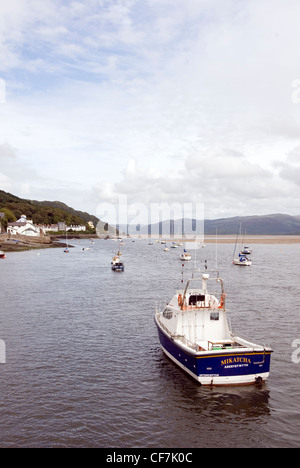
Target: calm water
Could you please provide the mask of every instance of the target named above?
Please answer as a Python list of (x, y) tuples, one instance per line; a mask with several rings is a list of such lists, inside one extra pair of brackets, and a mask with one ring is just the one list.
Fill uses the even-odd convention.
[[(181, 281), (181, 265), (178, 248), (163, 253), (163, 245), (148, 246), (147, 241), (126, 241), (123, 257), (126, 267), (125, 273), (115, 273), (110, 270), (111, 257), (118, 245), (112, 241), (96, 240), (94, 246), (83, 240), (68, 256), (60, 249), (8, 254), (6, 260), (0, 262), (1, 307), (0, 320), (0, 338), (6, 341), (8, 362), (0, 367), (0, 447), (102, 447), (127, 448), (266, 447), (296, 447), (300, 445), (300, 364), (292, 363), (293, 341), (300, 338), (300, 318), (299, 245), (255, 245), (252, 268), (241, 268), (230, 264), (234, 245), (218, 245), (218, 266), (224, 279), (228, 297), (227, 301), (232, 327), (240, 336), (271, 345), (274, 349), (270, 379), (263, 388), (206, 389), (201, 387), (165, 357), (160, 349), (153, 319), (155, 305), (158, 301), (170, 299)], [(206, 257), (211, 268), (216, 265), (216, 250), (213, 244), (201, 250), (201, 266)], [(185, 267), (185, 278), (194, 266), (189, 262)], [(82, 246), (91, 246), (91, 251), (82, 252)]]

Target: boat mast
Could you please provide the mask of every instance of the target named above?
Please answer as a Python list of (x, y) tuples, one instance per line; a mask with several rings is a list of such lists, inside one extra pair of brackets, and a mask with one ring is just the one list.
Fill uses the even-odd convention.
[(240, 222), (240, 227), (238, 232), (237, 234), (235, 246), (233, 256), (234, 259), (235, 257), (236, 249), (238, 241), (239, 235), (240, 230), (241, 232), (241, 224)]

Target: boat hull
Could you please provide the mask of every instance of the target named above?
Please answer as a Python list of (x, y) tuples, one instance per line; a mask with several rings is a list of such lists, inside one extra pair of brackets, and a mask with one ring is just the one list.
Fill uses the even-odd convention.
[(233, 262), (234, 265), (243, 266), (250, 266), (252, 265), (252, 261), (248, 259), (246, 260), (241, 261), (240, 259), (234, 259)]
[(113, 271), (119, 272), (123, 272), (125, 269), (124, 265), (113, 265), (112, 268)]
[(165, 354), (181, 368), (184, 370), (202, 385), (213, 386), (222, 386), (251, 385), (265, 382), (269, 375), (271, 358), (271, 351), (265, 351), (243, 350), (239, 351), (227, 350), (221, 350), (218, 352), (207, 353), (194, 352), (186, 349), (163, 332), (158, 323), (156, 322), (161, 346)]

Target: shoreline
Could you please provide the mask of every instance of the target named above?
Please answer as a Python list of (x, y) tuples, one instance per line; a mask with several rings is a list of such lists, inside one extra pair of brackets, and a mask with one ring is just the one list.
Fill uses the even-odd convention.
[[(128, 238), (124, 236), (124, 239), (141, 240), (164, 241), (169, 242), (175, 242), (190, 243), (195, 242), (198, 244), (207, 244), (211, 243), (228, 244), (236, 244), (236, 235), (212, 235), (200, 236), (191, 238), (187, 237), (165, 236), (149, 236), (145, 235), (141, 236), (132, 236)], [(259, 244), (300, 244), (300, 235), (247, 235), (243, 242), (244, 245)]]
[[(66, 243), (61, 241), (65, 239), (65, 236), (56, 236), (37, 238), (25, 238), (25, 236), (15, 236), (10, 238), (6, 235), (0, 235), (0, 250), (2, 250), (6, 253), (15, 252), (19, 252), (31, 250), (39, 250), (53, 248), (63, 248), (68, 247)], [(248, 235), (244, 241), (244, 245), (261, 244), (276, 244), (280, 245), (289, 244), (300, 244), (300, 236), (296, 235)], [(221, 235), (217, 236), (213, 235), (208, 235), (203, 238), (200, 237), (195, 241), (200, 244), (213, 244), (217, 243), (222, 244), (235, 244), (236, 240), (236, 235)], [(124, 236), (124, 240), (156, 240), (170, 242), (177, 242), (190, 243), (195, 242), (194, 238), (171, 237), (145, 236), (140, 236), (138, 237), (132, 236), (128, 238)], [(80, 235), (74, 236), (68, 240), (83, 239), (88, 239), (92, 238), (96, 239), (105, 240), (104, 236), (99, 237), (96, 235), (89, 236)], [(72, 244), (68, 246), (72, 249)]]
[[(41, 250), (57, 248), (63, 248), (67, 247), (67, 244), (61, 243), (42, 244), (34, 243), (20, 243), (16, 244), (1, 242), (0, 245), (0, 250), (2, 250), (6, 253), (21, 252), (33, 250)], [(69, 245), (69, 248), (73, 247)]]
[(23, 236), (17, 235), (13, 236), (9, 236), (6, 234), (0, 234), (0, 250), (2, 250), (6, 253), (27, 251), (30, 250), (39, 250), (51, 248), (66, 247), (66, 245), (62, 242), (56, 242), (52, 240), (49, 236), (37, 237)]
[[(300, 236), (296, 235), (263, 235), (248, 235), (244, 240), (243, 245), (259, 244), (300, 244)], [(236, 243), (236, 236), (231, 235), (219, 236), (214, 236), (205, 236), (204, 243), (225, 243), (223, 244), (229, 243)]]

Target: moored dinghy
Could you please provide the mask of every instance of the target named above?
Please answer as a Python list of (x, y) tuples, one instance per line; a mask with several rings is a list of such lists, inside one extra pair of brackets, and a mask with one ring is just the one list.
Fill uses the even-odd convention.
[[(211, 278), (207, 271), (203, 274), (197, 269), (187, 283), (185, 289), (176, 293), (170, 302), (162, 309), (156, 308), (155, 320), (162, 348), (166, 355), (202, 385), (249, 385), (265, 382), (269, 375), (272, 349), (267, 347), (252, 343), (233, 334), (229, 327), (226, 316), (225, 297), (223, 282), (218, 272), (212, 272), (216, 275)], [(207, 285), (208, 281), (214, 281), (221, 291), (212, 294), (208, 292)]]

